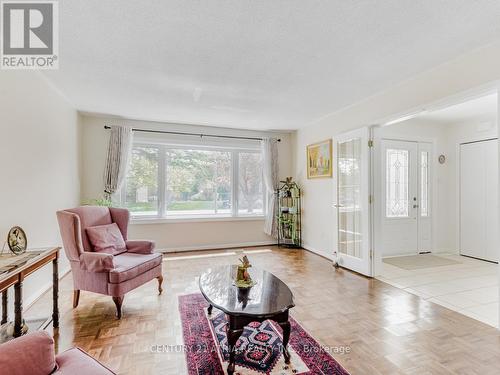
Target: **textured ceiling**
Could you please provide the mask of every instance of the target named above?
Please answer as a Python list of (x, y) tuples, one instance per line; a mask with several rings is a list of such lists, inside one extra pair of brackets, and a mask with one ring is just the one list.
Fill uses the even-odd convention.
[(500, 1), (473, 0), (324, 0), (240, 0), (236, 1), (206, 0), (121, 1), (111, 0), (60, 0), (60, 70), (44, 73), (68, 98), (81, 111), (114, 115), (138, 119), (255, 129), (294, 129), (305, 126), (316, 119), (343, 108), (481, 45), (500, 39)]

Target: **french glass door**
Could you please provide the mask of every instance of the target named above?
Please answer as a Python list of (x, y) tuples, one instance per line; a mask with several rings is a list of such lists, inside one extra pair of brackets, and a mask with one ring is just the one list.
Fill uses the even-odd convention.
[(370, 200), (371, 189), (370, 174), (370, 149), (369, 145), (370, 129), (366, 127), (336, 136), (336, 159), (337, 163), (336, 174), (336, 202), (334, 206), (337, 211), (338, 225), (338, 251), (337, 260), (339, 265), (365, 275), (372, 276), (371, 244), (371, 224), (370, 217), (371, 213)]

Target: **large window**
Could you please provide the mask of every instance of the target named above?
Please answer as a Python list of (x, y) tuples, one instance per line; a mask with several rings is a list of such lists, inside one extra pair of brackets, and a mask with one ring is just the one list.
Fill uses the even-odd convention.
[(135, 143), (133, 148), (132, 157), (125, 184), (118, 195), (120, 205), (129, 209), (135, 218), (204, 217), (219, 216), (226, 217), (263, 215), (265, 211), (261, 153), (257, 150), (219, 147), (205, 148)]

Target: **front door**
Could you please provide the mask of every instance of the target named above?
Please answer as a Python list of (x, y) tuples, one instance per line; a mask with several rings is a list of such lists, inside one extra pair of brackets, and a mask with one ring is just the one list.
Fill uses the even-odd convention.
[(337, 212), (338, 226), (338, 253), (337, 260), (339, 265), (365, 275), (372, 276), (370, 216), (371, 212), (370, 201), (370, 167), (369, 128), (362, 128), (337, 136), (335, 145), (337, 166), (336, 170), (336, 202), (334, 206)]
[(381, 202), (379, 213), (380, 227), (380, 247), (383, 257), (390, 256), (415, 254), (430, 251), (432, 246), (431, 242), (432, 226), (430, 215), (430, 164), (432, 147), (431, 143), (381, 139), (381, 162), (380, 166)]

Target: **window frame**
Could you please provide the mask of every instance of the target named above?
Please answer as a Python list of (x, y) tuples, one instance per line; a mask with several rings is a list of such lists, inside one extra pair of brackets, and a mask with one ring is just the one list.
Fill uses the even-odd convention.
[[(239, 213), (238, 204), (239, 164), (239, 157), (240, 153), (252, 153), (261, 154), (259, 147), (230, 146), (206, 145), (183, 143), (157, 142), (137, 140), (133, 142), (132, 149), (137, 147), (156, 148), (158, 151), (158, 161), (157, 184), (158, 188), (157, 197), (157, 214), (145, 215), (135, 215), (131, 211), (131, 220), (135, 223), (149, 223), (197, 221), (203, 222), (211, 221), (252, 220), (263, 220), (267, 212), (267, 205), (266, 192), (263, 175), (261, 179), (262, 189), (262, 203), (263, 201), (262, 213), (254, 214), (245, 214)], [(231, 212), (228, 214), (205, 214), (169, 214), (166, 209), (167, 169), (167, 159), (166, 152), (170, 149), (199, 150), (203, 151), (228, 152), (231, 156)], [(127, 182), (127, 176), (120, 190), (114, 197), (119, 205), (126, 208)], [(214, 212), (218, 212), (215, 204)]]

